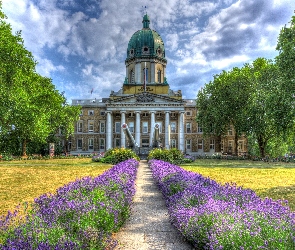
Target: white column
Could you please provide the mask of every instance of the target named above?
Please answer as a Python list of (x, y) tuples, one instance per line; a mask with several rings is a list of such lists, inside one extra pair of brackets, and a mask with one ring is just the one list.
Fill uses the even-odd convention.
[(153, 142), (154, 129), (155, 125), (155, 111), (150, 111), (151, 116), (150, 123), (151, 123), (150, 126), (150, 146), (152, 146)]
[(184, 152), (184, 111), (180, 111), (182, 112), (179, 112), (178, 127), (179, 128), (178, 131), (178, 145), (179, 145), (178, 149)]
[(106, 111), (107, 115), (106, 122), (106, 150), (110, 149), (111, 147), (112, 149), (112, 112), (110, 111)]
[(124, 148), (125, 148), (125, 140), (126, 142), (125, 137), (125, 133), (123, 131), (122, 126), (126, 121), (126, 116), (125, 118), (126, 112), (127, 111), (120, 111), (121, 115), (121, 147)]
[(169, 131), (170, 127), (169, 125), (170, 123), (170, 111), (166, 111), (165, 114), (165, 148), (168, 149), (170, 148), (170, 137), (169, 139), (170, 135)]
[(156, 82), (155, 77), (155, 62), (151, 62), (151, 68), (150, 72), (151, 70), (151, 75), (150, 82), (152, 83)]
[(139, 147), (140, 145), (140, 122), (141, 124), (140, 119), (140, 113), (142, 112), (138, 111), (135, 111), (136, 115), (135, 131), (135, 142), (136, 142)]

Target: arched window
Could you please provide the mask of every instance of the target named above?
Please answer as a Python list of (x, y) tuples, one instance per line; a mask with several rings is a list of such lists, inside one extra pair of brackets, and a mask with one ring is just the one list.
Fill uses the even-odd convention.
[(134, 73), (133, 68), (131, 71), (130, 69), (129, 78), (129, 83), (134, 83)]
[(162, 73), (160, 69), (159, 71), (158, 69), (157, 74), (158, 83), (161, 83), (161, 73)]

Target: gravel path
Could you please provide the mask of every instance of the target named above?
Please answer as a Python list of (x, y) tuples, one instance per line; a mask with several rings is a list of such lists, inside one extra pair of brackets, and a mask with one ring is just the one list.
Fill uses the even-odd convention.
[(195, 249), (186, 242), (178, 231), (170, 223), (167, 209), (162, 195), (154, 183), (151, 171), (148, 166), (146, 161), (141, 161), (139, 166), (136, 183), (136, 191), (130, 217), (122, 228), (115, 236), (115, 238), (118, 242), (116, 250), (134, 249), (141, 250), (147, 249), (182, 250)]

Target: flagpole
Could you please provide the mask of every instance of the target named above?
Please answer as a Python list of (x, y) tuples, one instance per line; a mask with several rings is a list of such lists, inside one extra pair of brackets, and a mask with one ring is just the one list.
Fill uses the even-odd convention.
[(146, 92), (146, 61), (145, 63), (144, 76), (144, 92)]

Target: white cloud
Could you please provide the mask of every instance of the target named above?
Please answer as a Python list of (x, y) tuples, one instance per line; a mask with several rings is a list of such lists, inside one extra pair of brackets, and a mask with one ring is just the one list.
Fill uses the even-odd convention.
[(41, 57), (38, 61), (37, 68), (38, 73), (44, 76), (51, 77), (51, 74), (54, 72), (58, 71), (63, 72), (65, 69), (63, 65), (57, 65), (57, 66), (53, 64), (53, 62), (47, 59), (41, 59)]
[(94, 88), (94, 94), (98, 97), (107, 97), (111, 90), (118, 91), (122, 85), (125, 77), (125, 67), (124, 63), (128, 41), (135, 32), (142, 28), (143, 5), (147, 5), (147, 11), (151, 20), (150, 27), (158, 32), (164, 41), (168, 61), (167, 70), (168, 81), (172, 89), (183, 89), (183, 95), (189, 98), (195, 93), (194, 86), (198, 88), (220, 70), (239, 65), (255, 59), (259, 56), (267, 56), (272, 57), (276, 54), (275, 47), (280, 28), (289, 21), (295, 7), (293, 0), (208, 0), (204, 1), (182, 0), (151, 0), (147, 2), (140, 0), (112, 0), (88, 0), (86, 5), (77, 0), (3, 0), (3, 10), (8, 16), (14, 30), (21, 30), (26, 46), (39, 62), (38, 71), (46, 76), (59, 75), (59, 79), (63, 79), (63, 88), (70, 97), (80, 96), (86, 98), (90, 94), (84, 90)]
[(175, 51), (178, 47), (178, 45), (179, 39), (178, 34), (169, 34), (166, 36), (167, 42), (166, 41), (166, 46), (165, 48), (171, 51)]
[(237, 55), (230, 58), (227, 58), (219, 60), (214, 60), (210, 62), (211, 69), (216, 69), (221, 71), (222, 69), (226, 69), (234, 67), (234, 65), (239, 65), (244, 62), (244, 63), (248, 62), (250, 58), (248, 56), (244, 55)]

